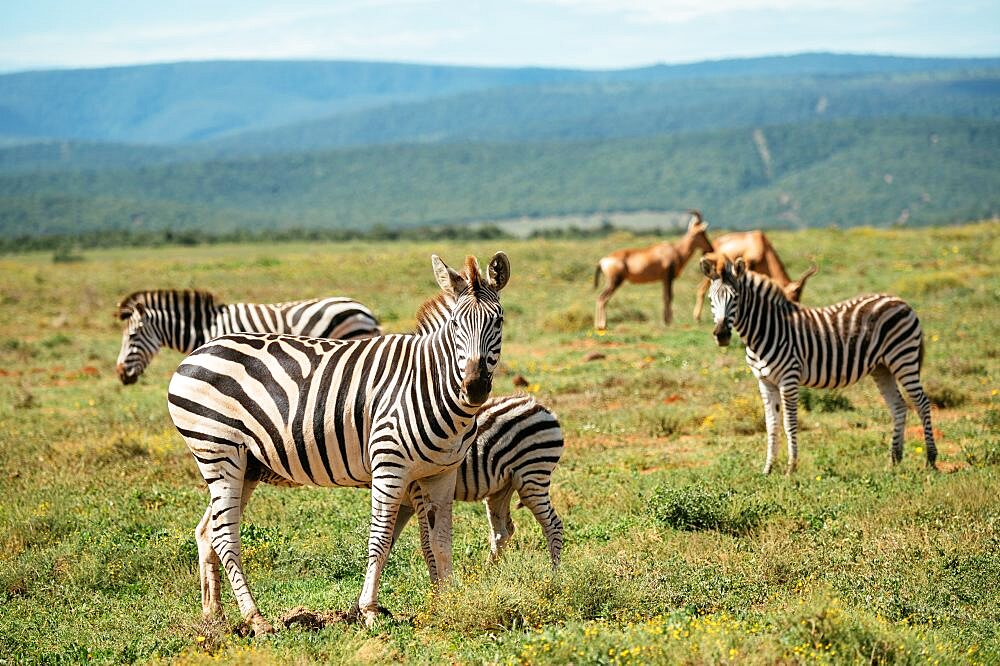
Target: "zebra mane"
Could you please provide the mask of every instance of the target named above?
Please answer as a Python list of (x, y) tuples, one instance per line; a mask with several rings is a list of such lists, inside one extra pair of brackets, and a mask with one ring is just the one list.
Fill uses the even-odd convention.
[(215, 295), (209, 291), (188, 289), (183, 290), (169, 289), (160, 289), (158, 290), (144, 290), (136, 291), (128, 295), (119, 303), (115, 314), (119, 317), (130, 316), (137, 304), (148, 305), (160, 303), (170, 296), (182, 298), (188, 294), (193, 300), (200, 301), (210, 308), (223, 303), (216, 303)]
[(779, 307), (783, 306), (789, 309), (801, 309), (801, 305), (790, 300), (782, 287), (770, 277), (766, 275), (748, 270), (745, 274), (744, 279), (747, 284), (763, 298), (769, 302)]
[(454, 296), (442, 291), (420, 305), (416, 313), (417, 334), (425, 334), (436, 330), (446, 319), (454, 305), (455, 301)]

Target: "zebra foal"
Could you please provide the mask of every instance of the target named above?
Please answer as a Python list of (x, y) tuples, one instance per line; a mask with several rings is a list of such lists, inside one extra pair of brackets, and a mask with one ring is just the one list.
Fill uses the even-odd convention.
[(777, 421), (781, 403), (784, 407), (784, 426), (788, 448), (788, 474), (794, 473), (797, 462), (797, 407), (799, 386), (830, 388), (848, 386), (871, 374), (892, 414), (894, 425), (891, 448), (892, 465), (902, 460), (904, 431), (907, 406), (896, 383), (905, 389), (923, 422), (927, 467), (934, 468), (937, 454), (931, 422), (930, 403), (919, 381), (923, 355), (922, 329), (913, 308), (898, 298), (883, 294), (861, 296), (822, 308), (806, 308), (790, 301), (778, 285), (766, 277), (746, 270), (743, 259), (718, 261), (702, 259), (701, 270), (712, 281), (709, 292), (715, 325), (714, 336), (720, 346), (728, 345), (734, 327), (746, 345), (746, 360), (758, 382), (764, 404), (768, 446), (763, 473), (770, 473), (777, 451)]
[[(542, 528), (553, 568), (559, 566), (563, 542), (563, 524), (552, 504), (550, 493), (552, 474), (560, 459), (564, 446), (563, 434), (557, 416), (529, 395), (520, 394), (490, 398), (477, 413), (477, 437), (459, 467), (455, 493), (455, 501), (484, 501), (490, 528), (490, 563), (499, 557), (516, 529), (510, 514), (510, 503), (514, 493), (518, 493), (519, 505), (528, 508)], [(394, 540), (414, 513), (413, 502), (403, 504), (396, 524)], [(436, 578), (435, 566), (426, 541), (426, 526), (421, 522), (420, 528), (423, 551), (432, 579)]]
[(199, 550), (203, 611), (207, 616), (221, 614), (219, 565), (225, 568), (244, 619), (257, 635), (274, 630), (261, 614), (250, 591), (242, 567), (239, 525), (251, 493), (260, 481), (288, 486), (302, 485), (371, 487), (371, 516), (366, 577), (357, 605), (367, 624), (377, 617), (379, 580), (391, 547), (399, 508), (404, 496), (412, 497), (428, 531), (428, 541), (439, 579), (450, 578), (452, 505), (458, 469), (476, 435), (476, 415), (490, 395), (492, 375), (500, 356), (503, 315), (499, 295), (511, 275), (507, 255), (497, 252), (484, 278), (474, 257), (468, 257), (462, 275), (434, 256), (431, 261), (438, 285), (454, 299), (445, 324), (429, 335), (396, 335), (349, 341), (267, 334), (230, 334), (210, 341), (185, 358), (173, 376), (168, 389), (168, 406), (173, 422), (186, 441), (208, 486), (211, 502), (195, 532)]
[(117, 315), (125, 324), (121, 349), (116, 364), (116, 371), (122, 383), (127, 385), (135, 383), (161, 347), (165, 346), (186, 354), (215, 337), (237, 332), (278, 333), (340, 339), (353, 339), (381, 335), (378, 319), (367, 307), (351, 299), (340, 297), (306, 300), (275, 304), (219, 303), (211, 292), (196, 290), (162, 290), (135, 291), (119, 303)]

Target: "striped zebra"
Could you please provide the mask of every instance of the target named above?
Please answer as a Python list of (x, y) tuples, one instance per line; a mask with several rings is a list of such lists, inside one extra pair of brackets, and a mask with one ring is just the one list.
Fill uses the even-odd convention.
[(259, 611), (243, 573), (239, 527), (243, 511), (254, 488), (262, 481), (287, 486), (303, 485), (372, 487), (366, 579), (357, 604), (361, 615), (369, 625), (377, 617), (379, 580), (392, 543), (399, 506), (405, 495), (416, 498), (416, 510), (428, 527), (428, 539), (439, 578), (448, 579), (451, 573), (451, 525), (457, 470), (476, 434), (475, 416), (490, 395), (493, 372), (500, 356), (503, 315), (498, 292), (508, 283), (511, 268), (505, 253), (496, 253), (484, 278), (474, 257), (467, 257), (463, 275), (449, 268), (435, 255), (431, 260), (439, 287), (455, 296), (448, 323), (429, 335), (396, 335), (349, 341), (267, 334), (231, 334), (214, 339), (186, 357), (172, 377), (168, 390), (168, 407), (173, 422), (186, 441), (208, 486), (211, 501), (195, 533), (199, 551), (203, 610), (206, 615), (221, 615), (219, 564), (225, 567), (242, 615), (255, 634), (274, 631)]
[[(475, 440), (459, 467), (455, 493), (455, 501), (484, 501), (490, 528), (490, 563), (498, 558), (516, 529), (510, 515), (510, 505), (514, 492), (518, 494), (519, 506), (527, 507), (542, 528), (553, 568), (558, 568), (563, 544), (563, 524), (552, 504), (550, 492), (552, 474), (560, 459), (564, 446), (563, 434), (557, 416), (529, 395), (520, 394), (492, 398), (484, 404), (477, 416), (478, 429)], [(438, 578), (427, 542), (427, 526), (420, 524), (422, 547), (432, 580)], [(412, 502), (407, 501), (401, 508), (396, 524), (395, 540), (413, 514)]]
[[(539, 523), (546, 539), (553, 568), (558, 567), (563, 543), (563, 525), (552, 504), (550, 494), (551, 476), (562, 455), (564, 444), (563, 434), (556, 415), (527, 394), (493, 397), (484, 404), (477, 417), (478, 430), (475, 441), (459, 467), (455, 496), (457, 501), (484, 501), (490, 526), (490, 562), (498, 558), (516, 528), (510, 516), (510, 503), (514, 492), (518, 492), (519, 506), (527, 507)], [(446, 292), (442, 292), (420, 306), (417, 334), (428, 335), (446, 324), (454, 299)], [(413, 514), (412, 502), (402, 505), (396, 525), (396, 538)], [(422, 548), (433, 580), (436, 576), (426, 541), (426, 525), (421, 525)]]
[(932, 429), (929, 401), (919, 381), (923, 355), (922, 329), (913, 308), (898, 298), (883, 294), (862, 296), (821, 308), (805, 308), (788, 300), (782, 289), (766, 277), (746, 270), (743, 260), (715, 262), (704, 258), (701, 263), (702, 272), (713, 281), (709, 290), (715, 326), (714, 335), (719, 346), (728, 345), (734, 327), (746, 345), (746, 360), (758, 381), (765, 408), (768, 443), (764, 473), (770, 473), (777, 451), (777, 426), (780, 404), (784, 405), (784, 426), (788, 448), (788, 474), (795, 471), (797, 460), (797, 407), (799, 386), (830, 388), (848, 386), (871, 374), (892, 414), (894, 425), (891, 448), (892, 465), (902, 460), (904, 431), (907, 406), (896, 383), (904, 388), (922, 419), (928, 467), (934, 468), (937, 454)]
[(116, 316), (126, 323), (116, 369), (121, 382), (126, 385), (135, 383), (161, 347), (165, 346), (184, 353), (188, 353), (210, 340), (228, 333), (243, 332), (278, 333), (344, 339), (369, 337), (382, 334), (377, 319), (367, 307), (351, 299), (339, 297), (307, 300), (275, 304), (221, 303), (209, 292), (197, 290), (149, 290), (134, 292), (121, 301)]

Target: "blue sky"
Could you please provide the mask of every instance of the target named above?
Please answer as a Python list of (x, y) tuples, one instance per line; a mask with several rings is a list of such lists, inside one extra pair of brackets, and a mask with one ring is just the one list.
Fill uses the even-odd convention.
[(265, 2), (256, 0), (234, 2), (118, 0), (95, 2), (64, 0), (4, 0), (0, 28), (0, 70), (95, 66), (204, 59), (289, 58), (347, 59), (507, 66), (524, 65), (615, 68), (663, 62), (672, 63), (731, 57), (821, 51), (915, 55), (1000, 56), (1000, 3), (996, 0), (652, 0), (358, 0)]

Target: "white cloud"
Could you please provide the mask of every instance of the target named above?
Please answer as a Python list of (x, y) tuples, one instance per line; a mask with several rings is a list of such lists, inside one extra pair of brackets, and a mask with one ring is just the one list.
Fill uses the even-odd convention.
[(537, 4), (551, 5), (591, 14), (617, 14), (632, 22), (670, 24), (683, 23), (706, 17), (745, 12), (765, 12), (769, 11), (792, 12), (816, 11), (859, 12), (871, 11), (885, 14), (904, 10), (913, 0), (892, 0), (874, 3), (869, 0), (530, 0)]

